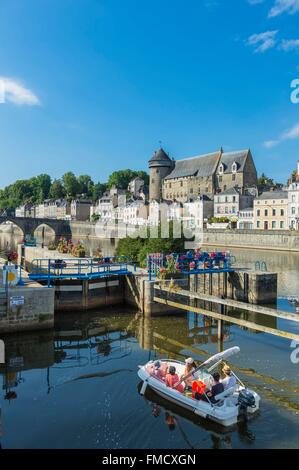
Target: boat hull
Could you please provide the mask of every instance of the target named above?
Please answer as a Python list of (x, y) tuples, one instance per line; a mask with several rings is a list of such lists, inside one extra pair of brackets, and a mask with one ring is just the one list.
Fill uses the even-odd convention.
[[(196, 400), (181, 393), (176, 390), (166, 386), (164, 382), (158, 380), (147, 372), (146, 365), (139, 368), (138, 375), (143, 383), (140, 393), (144, 394), (147, 387), (150, 387), (156, 393), (163, 398), (203, 418), (211, 420), (225, 427), (232, 426), (238, 422), (239, 410), (238, 406), (236, 406), (236, 397), (226, 400), (225, 406), (214, 406), (207, 402), (200, 400)], [(251, 391), (254, 395), (256, 400), (256, 408), (248, 408), (248, 413), (251, 414), (255, 413), (259, 407), (259, 397), (255, 392)]]

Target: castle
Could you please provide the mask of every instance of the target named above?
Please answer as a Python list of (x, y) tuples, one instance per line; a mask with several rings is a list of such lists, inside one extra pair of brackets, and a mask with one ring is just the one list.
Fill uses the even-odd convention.
[(150, 179), (149, 198), (156, 201), (167, 200), (182, 202), (192, 201), (202, 195), (206, 195), (212, 198), (214, 194), (222, 192), (232, 188), (237, 189), (240, 194), (244, 194), (249, 190), (256, 187), (257, 183), (257, 172), (250, 149), (231, 152), (223, 152), (222, 148), (216, 152), (176, 161), (170, 158), (161, 147), (152, 157), (149, 161)]

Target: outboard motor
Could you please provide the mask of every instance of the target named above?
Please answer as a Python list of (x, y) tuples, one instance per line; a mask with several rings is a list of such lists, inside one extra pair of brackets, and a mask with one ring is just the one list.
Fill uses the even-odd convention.
[(237, 406), (239, 406), (239, 415), (243, 417), (245, 419), (247, 419), (247, 410), (250, 406), (250, 408), (254, 408), (255, 406), (255, 399), (253, 394), (246, 389), (244, 389), (240, 391), (238, 398)]

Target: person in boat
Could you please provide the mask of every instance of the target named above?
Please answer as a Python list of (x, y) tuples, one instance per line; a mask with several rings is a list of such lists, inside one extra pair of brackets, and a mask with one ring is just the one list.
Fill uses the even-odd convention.
[(215, 396), (223, 392), (224, 392), (224, 387), (223, 383), (220, 382), (220, 374), (217, 372), (213, 374), (212, 375), (214, 381), (214, 385), (210, 388), (212, 389), (206, 393), (206, 394), (212, 403), (216, 403)]
[(221, 380), (221, 382), (224, 386), (224, 390), (226, 390), (232, 387), (235, 387), (237, 383), (236, 378), (232, 373), (231, 369), (230, 368), (227, 364), (225, 364), (222, 370), (223, 373), (225, 377)]
[(211, 388), (211, 389), (204, 394), (201, 394), (197, 392), (196, 391), (195, 398), (199, 400), (210, 401), (213, 403), (217, 403), (217, 401), (214, 396), (216, 396), (224, 391), (224, 386), (220, 381), (220, 374), (217, 372), (212, 375), (214, 381), (214, 385)]
[(178, 384), (175, 388), (174, 386), (178, 381), (179, 383), (179, 378), (176, 372), (176, 368), (173, 366), (169, 366), (168, 371), (165, 378), (165, 382), (168, 387), (173, 388), (174, 388), (180, 392), (183, 393), (184, 389), (184, 386), (181, 384), (183, 383)]
[[(196, 368), (197, 366), (193, 358), (189, 357), (190, 358), (185, 359), (185, 364), (186, 364), (183, 376), (181, 377), (184, 377), (188, 375), (193, 372)], [(193, 374), (189, 376), (184, 380), (185, 386), (185, 391), (191, 391), (192, 389), (192, 384), (195, 379), (194, 375)]]
[(165, 374), (163, 370), (162, 369), (160, 361), (156, 360), (158, 361), (155, 361), (153, 367), (153, 375), (160, 380), (164, 380), (165, 378)]

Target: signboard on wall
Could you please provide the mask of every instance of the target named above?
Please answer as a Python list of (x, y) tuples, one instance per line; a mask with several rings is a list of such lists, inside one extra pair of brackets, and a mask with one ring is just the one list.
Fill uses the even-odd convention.
[(10, 306), (17, 306), (24, 305), (25, 302), (24, 297), (25, 296), (14, 296), (10, 297)]

